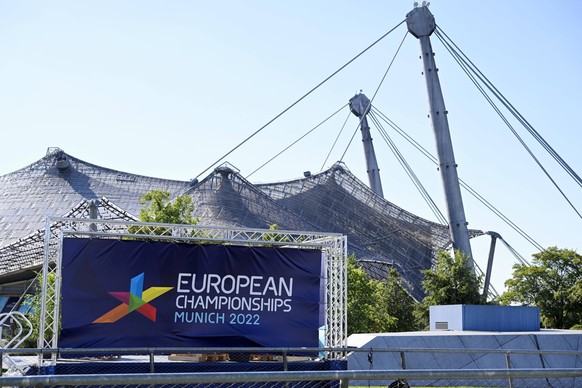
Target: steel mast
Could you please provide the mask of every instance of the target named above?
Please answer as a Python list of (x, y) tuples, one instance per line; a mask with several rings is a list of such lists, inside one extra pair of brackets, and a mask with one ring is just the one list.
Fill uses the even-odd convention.
[(371, 107), (371, 102), (361, 91), (349, 100), (350, 111), (360, 119), (360, 127), (362, 134), (362, 139), (366, 161), (367, 172), (371, 190), (381, 197), (384, 197), (381, 181), (379, 173), (379, 169), (370, 132), (370, 128), (368, 124), (367, 117)]
[(467, 224), (464, 211), (459, 182), (447, 117), (447, 111), (445, 106), (431, 44), (430, 37), (436, 27), (435, 18), (429, 10), (427, 4), (424, 0), (420, 7), (415, 2), (415, 8), (406, 15), (408, 31), (420, 41), (421, 50), (430, 108), (430, 116), (436, 140), (440, 172), (443, 183), (447, 206), (449, 222), (449, 228), (454, 248), (460, 251), (470, 258), (472, 266), (472, 255)]

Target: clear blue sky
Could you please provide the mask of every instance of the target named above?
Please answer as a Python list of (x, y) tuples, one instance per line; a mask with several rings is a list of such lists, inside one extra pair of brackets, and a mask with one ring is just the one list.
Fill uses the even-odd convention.
[[(0, 1), (0, 127), (2, 135), (0, 175), (28, 166), (45, 155), (47, 147), (58, 147), (83, 160), (106, 167), (144, 175), (187, 180), (205, 171), (212, 163), (393, 27), (413, 8), (413, 1), (301, 1), (286, 2), (264, 1)], [(542, 135), (578, 174), (582, 173), (581, 131), (582, 47), (580, 43), (582, 3), (541, 1), (470, 1), (434, 0), (430, 6), (438, 24)], [(494, 113), (434, 36), (433, 40), (460, 177), (542, 245), (582, 250), (581, 221)], [(407, 30), (404, 24), (375, 47), (270, 126), (225, 159), (247, 175), (343, 105), (360, 89), (371, 98)], [(373, 104), (436, 155), (417, 39), (408, 35)], [(254, 182), (282, 181), (302, 176), (304, 171), (319, 172), (348, 114), (348, 108), (248, 179)], [(434, 221), (434, 216), (403, 172), (378, 133), (372, 128), (386, 198), (407, 210)], [(497, 231), (528, 260), (536, 250), (468, 194), (463, 195), (470, 228)], [(434, 166), (391, 131), (392, 136), (438, 205), (445, 211), (440, 177)], [(521, 127), (516, 127), (578, 209), (582, 209), (582, 191), (539, 148)], [(501, 291), (516, 259), (498, 243), (492, 283)], [(351, 171), (367, 182), (359, 132), (342, 159)], [(358, 122), (351, 116), (324, 169), (340, 159)], [(472, 239), (474, 254), (479, 265), (485, 267), (489, 238)]]

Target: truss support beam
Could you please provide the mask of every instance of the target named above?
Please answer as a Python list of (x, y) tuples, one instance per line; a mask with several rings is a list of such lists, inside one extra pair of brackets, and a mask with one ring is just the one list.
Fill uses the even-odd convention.
[[(40, 324), (38, 347), (44, 349), (57, 349), (59, 341), (60, 302), (62, 255), (62, 245), (64, 237), (150, 240), (189, 243), (207, 243), (249, 246), (279, 246), (321, 250), (323, 263), (322, 279), (324, 290), (325, 325), (323, 326), (325, 338), (324, 348), (342, 348), (346, 346), (347, 332), (347, 237), (340, 234), (302, 231), (253, 229), (245, 228), (149, 223), (114, 220), (86, 219), (59, 217), (48, 217), (46, 223), (44, 246), (44, 258)], [(327, 358), (341, 358), (344, 354), (328, 351)], [(39, 366), (44, 363), (44, 354), (39, 352)], [(57, 352), (53, 352), (50, 362), (56, 363)]]
[(471, 265), (473, 264), (468, 228), (464, 210), (457, 171), (457, 165), (455, 161), (445, 105), (431, 43), (430, 36), (436, 28), (434, 17), (424, 2), (422, 6), (415, 7), (406, 17), (409, 32), (420, 41), (421, 50), (430, 108), (430, 116), (435, 136), (439, 161), (439, 167), (446, 197), (450, 231), (454, 249), (469, 257)]

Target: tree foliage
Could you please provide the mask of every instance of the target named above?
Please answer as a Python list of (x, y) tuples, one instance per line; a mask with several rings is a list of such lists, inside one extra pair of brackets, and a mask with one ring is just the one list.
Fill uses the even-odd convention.
[(573, 250), (551, 247), (533, 255), (532, 265), (517, 264), (513, 266), (513, 277), (505, 282), (507, 290), (501, 297), (501, 304), (517, 304), (540, 307), (541, 322), (546, 328), (567, 329), (582, 324), (582, 256)]
[[(152, 190), (142, 195), (138, 203), (146, 206), (141, 209), (139, 215), (139, 221), (144, 222), (174, 224), (194, 224), (198, 223), (199, 219), (193, 216), (195, 208), (192, 202), (192, 198), (186, 195), (176, 197), (172, 202), (169, 191), (159, 190)], [(128, 229), (128, 233), (146, 234), (167, 235), (171, 235), (171, 229), (164, 227), (144, 227), (132, 226)]]
[[(291, 240), (287, 237), (285, 237), (281, 234), (275, 232), (273, 233), (263, 233), (261, 237), (263, 241), (282, 242), (288, 242)], [(279, 231), (279, 226), (276, 224), (272, 224), (269, 226), (269, 230), (275, 231)], [(265, 246), (277, 246), (274, 244), (265, 244)]]
[(370, 278), (358, 264), (352, 254), (348, 259), (348, 283), (347, 296), (348, 334), (359, 333), (405, 331), (414, 326), (412, 313), (414, 301), (400, 283), (400, 278), (396, 270), (390, 270), (387, 279), (382, 281)]
[(357, 263), (354, 256), (350, 255), (348, 258), (347, 271), (347, 311), (348, 335), (355, 333), (363, 333), (370, 332), (371, 322), (370, 317), (375, 305), (371, 302), (371, 296), (374, 292), (374, 288), (367, 275), (361, 267)]
[(415, 321), (414, 312), (415, 301), (402, 284), (401, 276), (395, 268), (390, 268), (387, 279), (382, 283), (381, 294), (381, 305), (385, 307), (388, 314), (395, 319), (390, 331), (395, 331), (399, 332), (416, 330), (417, 326)]
[[(42, 291), (43, 277), (42, 272), (38, 272), (34, 281), (36, 285), (36, 291), (26, 303), (30, 304), (30, 309), (27, 316), (32, 326), (32, 334), (24, 341), (20, 347), (32, 348), (41, 347), (44, 345), (38, 343), (39, 339), (39, 333), (41, 319), (42, 301)], [(47, 294), (45, 306), (47, 314), (49, 314), (54, 311), (55, 305), (55, 285), (57, 277), (55, 273), (48, 273), (47, 280)], [(45, 340), (53, 337), (52, 319), (48, 319), (45, 323)], [(60, 319), (58, 323), (59, 331), (60, 329)]]
[(416, 307), (415, 315), (420, 327), (427, 329), (429, 325), (429, 307), (437, 305), (464, 304), (484, 304), (480, 292), (482, 282), (480, 277), (476, 275), (468, 257), (456, 250), (453, 257), (447, 251), (439, 251), (435, 262), (432, 268), (422, 271), (424, 278), (422, 285), (427, 296)]
[(145, 222), (180, 224), (196, 224), (199, 220), (193, 216), (194, 208), (191, 196), (178, 196), (173, 202), (168, 191), (160, 190), (153, 190), (144, 194), (137, 203), (147, 205), (140, 210), (139, 217), (140, 221)]

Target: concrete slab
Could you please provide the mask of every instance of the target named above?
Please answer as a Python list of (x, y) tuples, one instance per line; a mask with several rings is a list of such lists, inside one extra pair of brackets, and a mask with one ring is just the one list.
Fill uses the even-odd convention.
[[(404, 354), (406, 369), (506, 369), (509, 356), (510, 368), (582, 368), (582, 354), (574, 355), (565, 353), (573, 351), (582, 352), (582, 331), (562, 330), (543, 330), (532, 332), (493, 332), (471, 331), (437, 331), (394, 333), (360, 334), (348, 337), (348, 346), (359, 345), (348, 357), (348, 370), (403, 370), (401, 353)], [(471, 380), (464, 381), (456, 380), (411, 381), (411, 385), (444, 386), (476, 385), (481, 386), (508, 386), (508, 380)], [(564, 387), (582, 386), (582, 379), (516, 379), (512, 382), (516, 386), (541, 386)], [(390, 381), (374, 381), (374, 385), (389, 385)], [(353, 381), (351, 385), (366, 385), (365, 381)], [(551, 353), (540, 355), (536, 351), (547, 351)], [(554, 352), (565, 352), (558, 355)]]

